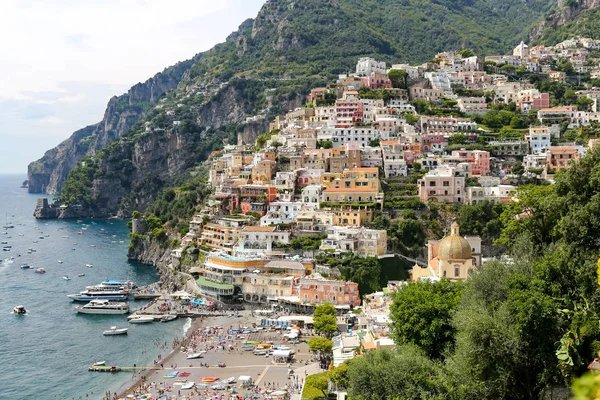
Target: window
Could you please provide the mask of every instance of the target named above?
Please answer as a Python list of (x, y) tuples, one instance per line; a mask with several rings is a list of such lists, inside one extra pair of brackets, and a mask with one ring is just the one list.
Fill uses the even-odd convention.
[(430, 181), (430, 187), (434, 187), (435, 185), (435, 181)]
[(449, 187), (449, 181), (443, 181), (443, 186), (445, 187)]
[(455, 277), (459, 277), (460, 275), (460, 269), (459, 267), (455, 267), (454, 274)]

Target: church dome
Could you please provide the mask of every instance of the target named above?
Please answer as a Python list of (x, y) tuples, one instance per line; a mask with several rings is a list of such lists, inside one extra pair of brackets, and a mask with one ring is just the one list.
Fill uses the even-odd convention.
[(459, 235), (459, 226), (455, 221), (451, 228), (451, 235), (447, 236), (440, 241), (438, 252), (438, 258), (441, 260), (470, 260), (472, 255), (471, 246), (467, 240)]

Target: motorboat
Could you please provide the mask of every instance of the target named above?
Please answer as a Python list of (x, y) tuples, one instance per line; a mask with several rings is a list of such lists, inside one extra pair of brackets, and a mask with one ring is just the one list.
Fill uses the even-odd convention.
[(22, 315), (26, 314), (26, 310), (23, 305), (18, 305), (13, 308), (13, 313), (16, 314)]
[(164, 323), (172, 321), (178, 318), (178, 316), (176, 315), (169, 315), (164, 317), (159, 321), (162, 323)]
[(78, 294), (73, 294), (67, 295), (71, 300), (79, 302), (88, 302), (92, 300), (101, 300), (118, 301), (122, 301), (127, 300), (128, 294), (122, 291), (83, 291)]
[(112, 288), (114, 288), (136, 289), (137, 285), (133, 281), (121, 280), (106, 280), (102, 282), (97, 286)]
[(63, 276), (63, 279), (67, 281), (70, 281), (71, 279), (71, 278), (67, 276)]
[(232, 377), (225, 379), (221, 381), (222, 383), (226, 384), (230, 384), (235, 382), (235, 377)]
[(129, 323), (135, 324), (139, 324), (150, 323), (154, 321), (154, 317), (150, 316), (138, 316), (140, 317), (136, 317), (129, 320)]
[(33, 268), (31, 266), (27, 264), (24, 264), (19, 267), (22, 269), (29, 269)]
[(110, 329), (103, 331), (103, 335), (105, 336), (120, 335), (127, 335), (128, 332), (128, 328), (118, 328), (115, 326), (111, 326)]
[(186, 356), (186, 359), (195, 359), (202, 358), (202, 355), (206, 353), (206, 351), (199, 351), (201, 352), (193, 353), (192, 353)]
[(112, 302), (105, 300), (93, 300), (85, 305), (75, 307), (75, 309), (78, 313), (91, 314), (98, 314), (102, 315), (111, 314), (111, 315), (118, 314), (126, 314), (130, 311), (129, 307), (129, 303), (125, 302)]
[(99, 366), (104, 366), (106, 363), (106, 361), (97, 361), (99, 362), (95, 362), (91, 365), (94, 367)]
[(60, 264), (61, 264), (64, 262), (61, 260), (56, 261)]
[(44, 268), (39, 268), (35, 270), (35, 273), (43, 274), (47, 272), (46, 271)]
[(78, 273), (78, 277), (83, 277), (86, 275), (83, 273), (79, 274)]
[(93, 268), (93, 265), (91, 264), (86, 264), (86, 267), (89, 268)]

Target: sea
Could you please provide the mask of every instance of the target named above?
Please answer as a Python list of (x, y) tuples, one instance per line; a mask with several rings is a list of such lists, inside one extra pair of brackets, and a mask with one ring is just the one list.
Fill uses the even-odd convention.
[[(101, 399), (107, 390), (116, 391), (132, 379), (132, 372), (108, 373), (88, 372), (88, 366), (97, 361), (106, 361), (106, 365), (129, 366), (152, 365), (159, 354), (166, 355), (167, 350), (161, 350), (158, 345), (167, 343), (169, 348), (174, 337), (181, 337), (190, 324), (186, 320), (138, 325), (128, 323), (125, 315), (85, 315), (76, 313), (73, 307), (82, 303), (73, 303), (66, 295), (85, 290), (86, 286), (97, 284), (107, 279), (127, 279), (143, 285), (158, 281), (158, 276), (153, 267), (127, 260), (128, 228), (123, 220), (35, 220), (33, 214), (39, 194), (30, 194), (20, 186), (27, 177), (16, 175), (0, 175), (0, 228), (10, 223), (15, 227), (10, 229), (0, 229), (1, 247), (11, 246), (10, 251), (0, 251), (0, 399)], [(102, 332), (112, 326), (130, 328), (127, 336), (103, 336)], [(21, 269), (22, 264), (45, 268), (46, 274), (34, 273), (34, 269)], [(27, 315), (14, 315), (11, 310), (17, 305), (24, 305)], [(132, 309), (142, 306), (145, 302), (131, 300)]]

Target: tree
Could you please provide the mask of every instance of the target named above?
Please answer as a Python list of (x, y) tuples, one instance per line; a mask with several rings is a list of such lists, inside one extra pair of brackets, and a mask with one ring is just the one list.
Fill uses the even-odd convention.
[(357, 400), (403, 399), (448, 399), (448, 394), (440, 365), (428, 359), (422, 351), (415, 346), (399, 344), (397, 350), (383, 350), (369, 351), (362, 357), (353, 359), (348, 370), (348, 397)]
[(407, 87), (407, 80), (408, 74), (406, 70), (391, 69), (388, 73), (388, 77), (392, 82), (393, 87), (395, 88), (399, 88), (401, 87), (406, 89)]
[(520, 177), (525, 172), (525, 168), (523, 167), (522, 162), (518, 161), (511, 167), (511, 172), (512, 174)]
[(306, 379), (304, 390), (302, 394), (302, 399), (313, 400), (318, 400), (326, 398), (327, 394), (328, 384), (327, 371), (322, 373), (309, 375)]
[(313, 318), (318, 318), (324, 315), (329, 315), (334, 316), (338, 313), (337, 312), (334, 306), (330, 303), (326, 303), (328, 302), (316, 306), (315, 310), (313, 314)]
[(463, 49), (456, 52), (462, 56), (462, 58), (469, 58), (475, 56), (474, 52), (470, 49), (466, 48), (468, 49)]
[(333, 147), (333, 142), (330, 140), (319, 140), (317, 143), (317, 148), (330, 149)]
[(311, 351), (312, 352), (318, 355), (320, 362), (321, 367), (325, 370), (331, 361), (332, 353), (333, 342), (329, 339), (322, 337), (316, 337), (309, 340), (308, 345)]
[(411, 282), (397, 291), (390, 309), (391, 327), (391, 336), (398, 344), (403, 343), (413, 344), (421, 348), (428, 357), (436, 359), (442, 358), (445, 351), (452, 349), (454, 342), (454, 329), (451, 323), (451, 319), (458, 306), (462, 293), (463, 287), (462, 283), (443, 280), (439, 282)]
[(464, 134), (457, 134), (450, 136), (448, 139), (448, 145), (452, 146), (453, 145), (465, 145), (470, 143), (469, 140), (468, 136)]
[(594, 100), (591, 99), (586, 97), (581, 97), (577, 99), (576, 103), (578, 110), (583, 111), (587, 111), (593, 105), (594, 101)]
[(333, 336), (338, 330), (337, 321), (335, 316), (328, 315), (324, 315), (318, 318), (314, 318), (314, 329), (317, 334), (322, 334), (329, 338)]

